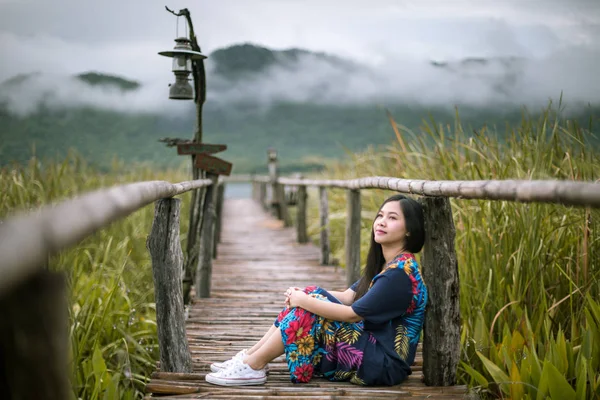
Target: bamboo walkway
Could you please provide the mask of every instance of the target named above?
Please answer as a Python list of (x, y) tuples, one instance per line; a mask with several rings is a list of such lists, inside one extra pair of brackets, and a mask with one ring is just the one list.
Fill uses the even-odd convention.
[(345, 289), (345, 276), (342, 268), (319, 266), (319, 251), (313, 244), (301, 245), (295, 242), (295, 228), (283, 228), (281, 223), (264, 212), (261, 207), (250, 199), (227, 199), (224, 204), (222, 240), (218, 249), (218, 258), (213, 263), (211, 298), (196, 300), (190, 310), (186, 329), (194, 364), (194, 373), (187, 374), (155, 372), (146, 387), (147, 398), (210, 399), (328, 399), (348, 398), (379, 399), (387, 398), (446, 399), (464, 398), (466, 386), (443, 387), (427, 387), (421, 381), (422, 361), (419, 351), (412, 374), (406, 382), (394, 387), (362, 387), (347, 383), (334, 383), (316, 377), (307, 384), (291, 384), (283, 356), (270, 363), (270, 374), (265, 386), (225, 387), (208, 384), (204, 379), (211, 363), (227, 359), (242, 349), (250, 346), (263, 336), (282, 307), (284, 290), (290, 286), (302, 287), (315, 284), (333, 290)]

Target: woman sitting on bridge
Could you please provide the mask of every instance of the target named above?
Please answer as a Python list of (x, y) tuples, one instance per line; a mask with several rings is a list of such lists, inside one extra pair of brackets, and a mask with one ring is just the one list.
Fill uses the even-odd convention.
[(410, 374), (423, 324), (427, 293), (413, 253), (418, 253), (424, 244), (424, 226), (422, 209), (419, 203), (402, 195), (394, 195), (383, 203), (373, 223), (370, 248), (363, 277), (343, 292), (328, 291), (315, 286), (303, 289), (290, 288), (286, 291), (285, 308), (278, 316), (274, 324), (259, 342), (249, 349), (241, 351), (229, 361), (211, 364), (212, 373), (207, 374), (206, 380), (213, 384), (229, 386), (262, 384), (266, 382), (268, 363), (285, 352), (292, 383), (308, 382), (315, 375), (334, 381), (348, 381), (361, 385), (393, 385), (401, 383)]

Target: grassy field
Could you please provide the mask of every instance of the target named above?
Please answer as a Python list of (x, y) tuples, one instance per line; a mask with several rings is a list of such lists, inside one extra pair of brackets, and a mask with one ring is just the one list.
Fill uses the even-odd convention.
[[(460, 382), (489, 397), (519, 398), (592, 399), (600, 396), (600, 311), (596, 298), (600, 298), (600, 210), (551, 205), (523, 204), (495, 201), (452, 200), (457, 233), (456, 244), (461, 280), (462, 353), (459, 371)], [(152, 220), (153, 209), (150, 205), (51, 259), (50, 268), (66, 272), (69, 279), (71, 360), (73, 399), (142, 399), (143, 385), (158, 358), (152, 277), (149, 256), (145, 244)], [(541, 119), (527, 119), (501, 133), (505, 141), (495, 139), (497, 132), (463, 130), (459, 120), (452, 126), (428, 125), (417, 131), (402, 130), (397, 142), (383, 149), (372, 149), (350, 156), (343, 162), (330, 168), (319, 177), (342, 179), (374, 175), (426, 179), (560, 179), (594, 181), (600, 178), (600, 150), (588, 145), (586, 129), (558, 118), (549, 111)], [(109, 172), (98, 172), (73, 154), (62, 162), (43, 163), (32, 158), (27, 165), (0, 168), (0, 220), (15, 211), (31, 209), (93, 189), (140, 180), (167, 180), (173, 182), (189, 179), (185, 170), (158, 172), (148, 167), (132, 167), (115, 161)], [(342, 261), (346, 202), (344, 190), (330, 190), (330, 216), (334, 256)], [(362, 191), (364, 213), (362, 255), (366, 257), (368, 230), (377, 207), (390, 193), (379, 190)], [(310, 231), (314, 240), (318, 240), (317, 206), (312, 195)], [(184, 196), (182, 215), (187, 214), (189, 196)], [(182, 218), (182, 233), (187, 232), (187, 218)]]
[[(485, 396), (511, 398), (591, 399), (600, 397), (600, 288), (600, 210), (550, 205), (452, 199), (461, 290), (462, 344), (461, 363), (459, 369), (460, 381)], [(458, 120), (454, 126), (427, 125), (417, 132), (403, 130), (397, 138), (397, 142), (386, 149), (371, 149), (329, 169), (322, 178), (349, 179), (361, 176), (390, 176), (402, 178), (442, 180), (517, 179), (550, 179), (596, 181), (600, 178), (600, 150), (589, 145), (591, 137), (588, 130), (569, 121), (563, 121), (549, 109), (546, 114), (535, 120), (525, 117), (520, 125), (508, 127), (505, 132), (465, 131)], [(335, 257), (342, 260), (346, 203), (345, 190), (330, 190), (332, 245)], [(362, 258), (366, 258), (371, 223), (378, 206), (390, 194), (380, 190), (363, 190), (361, 194), (363, 207)], [(313, 239), (318, 240), (318, 205), (314, 199), (310, 213), (313, 217), (311, 227)], [(502, 143), (496, 137), (506, 137)]]
[[(63, 252), (50, 260), (50, 269), (57, 271), (64, 271), (68, 279), (70, 306), (70, 341), (73, 399), (139, 399), (143, 397), (143, 390), (147, 377), (155, 368), (158, 355), (153, 281), (149, 255), (145, 243), (151, 227), (153, 215), (153, 205), (149, 205), (128, 217), (91, 236), (72, 249)], [(32, 158), (26, 166), (0, 169), (0, 219), (17, 211), (26, 210), (74, 196), (79, 193), (103, 187), (143, 180), (167, 180), (173, 182), (187, 180), (184, 171), (157, 172), (147, 167), (129, 168), (115, 161), (111, 171), (102, 174), (87, 165), (76, 155), (72, 154), (61, 163), (44, 163)], [(182, 231), (186, 231), (187, 218), (182, 218)], [(189, 196), (183, 195), (184, 205), (187, 211)]]

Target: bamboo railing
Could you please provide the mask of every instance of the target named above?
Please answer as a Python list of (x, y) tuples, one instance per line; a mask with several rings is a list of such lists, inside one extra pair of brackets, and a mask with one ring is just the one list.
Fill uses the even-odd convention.
[(489, 180), (467, 181), (436, 181), (404, 179), (377, 176), (346, 180), (322, 180), (279, 177), (276, 152), (271, 148), (268, 155), (269, 167), (269, 176), (242, 175), (227, 177), (224, 182), (252, 182), (252, 198), (268, 209), (287, 226), (291, 225), (285, 196), (286, 188), (296, 190), (298, 196), (296, 215), (297, 242), (304, 244), (307, 240), (307, 213), (306, 188), (310, 186), (319, 188), (319, 205), (321, 264), (330, 265), (330, 258), (328, 202), (327, 189), (345, 189), (347, 193), (347, 205), (345, 241), (345, 261), (348, 286), (360, 278), (360, 248), (361, 212), (360, 191), (367, 189), (383, 189), (420, 196), (424, 210), (426, 239), (421, 262), (423, 278), (427, 282), (429, 297), (423, 336), (423, 371), (425, 383), (430, 386), (446, 386), (455, 384), (460, 351), (460, 327), (459, 280), (457, 260), (454, 243), (455, 230), (449, 198), (562, 204), (572, 206), (600, 208), (600, 183), (548, 180)]
[[(183, 258), (179, 238), (179, 222), (180, 200), (172, 197), (197, 189), (208, 187), (202, 224), (201, 256), (196, 273), (196, 287), (210, 286), (209, 278), (212, 265), (212, 251), (215, 246), (220, 218), (216, 213), (222, 206), (214, 203), (224, 200), (222, 187), (214, 189), (216, 179), (202, 179), (174, 184), (162, 181), (139, 182), (91, 192), (56, 205), (48, 205), (32, 213), (15, 215), (0, 222), (0, 307), (2, 314), (0, 321), (0, 361), (4, 367), (0, 373), (0, 391), (9, 398), (24, 398), (65, 399), (71, 397), (68, 360), (68, 316), (66, 300), (66, 282), (64, 274), (50, 272), (45, 269), (49, 257), (75, 244), (95, 232), (155, 201), (155, 216), (147, 244), (152, 260), (161, 368), (171, 372), (191, 372), (192, 362), (185, 331), (183, 296), (182, 291)], [(199, 290), (197, 295), (208, 296), (208, 292)]]

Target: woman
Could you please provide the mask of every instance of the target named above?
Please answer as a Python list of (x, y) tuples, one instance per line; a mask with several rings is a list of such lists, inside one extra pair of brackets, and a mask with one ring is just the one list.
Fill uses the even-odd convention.
[(292, 383), (307, 382), (315, 375), (334, 381), (348, 381), (361, 385), (393, 385), (401, 383), (410, 374), (424, 320), (427, 292), (413, 254), (421, 251), (425, 235), (422, 209), (419, 203), (402, 195), (394, 195), (383, 203), (373, 223), (370, 248), (363, 277), (344, 292), (328, 291), (314, 286), (303, 289), (289, 288), (285, 294), (285, 308), (278, 316), (274, 324), (260, 341), (251, 348), (240, 352), (229, 361), (210, 365), (213, 372), (206, 375), (207, 382), (220, 385), (253, 385), (266, 383), (269, 362), (285, 352)]

